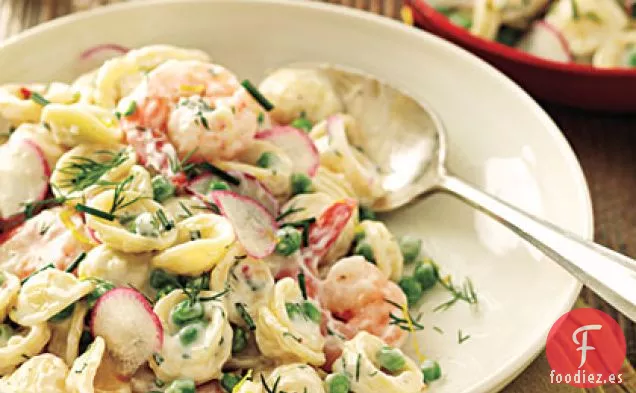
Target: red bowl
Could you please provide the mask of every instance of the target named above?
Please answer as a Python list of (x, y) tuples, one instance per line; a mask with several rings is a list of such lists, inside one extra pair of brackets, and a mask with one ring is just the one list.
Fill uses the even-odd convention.
[(636, 112), (636, 71), (628, 69), (600, 69), (578, 64), (557, 62), (543, 59), (496, 42), (483, 39), (473, 35), (465, 29), (455, 25), (444, 15), (438, 12), (423, 0), (405, 0), (412, 10), (415, 24), (420, 27), (457, 44), (479, 56), (508, 75), (537, 99), (579, 108), (609, 112)]

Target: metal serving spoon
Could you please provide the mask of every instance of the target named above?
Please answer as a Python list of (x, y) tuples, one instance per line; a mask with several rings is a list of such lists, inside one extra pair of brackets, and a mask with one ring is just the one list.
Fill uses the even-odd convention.
[(372, 206), (377, 211), (388, 211), (399, 208), (420, 196), (438, 191), (444, 191), (457, 197), (502, 223), (550, 257), (588, 287), (632, 320), (636, 322), (636, 261), (578, 236), (523, 211), (503, 201), (480, 190), (448, 172), (445, 166), (446, 150), (445, 131), (442, 123), (430, 108), (394, 88), (380, 82), (372, 77), (338, 67), (313, 65), (328, 76), (342, 100), (347, 113), (356, 118), (368, 142), (365, 150), (380, 167), (383, 173), (382, 186), (388, 194)]

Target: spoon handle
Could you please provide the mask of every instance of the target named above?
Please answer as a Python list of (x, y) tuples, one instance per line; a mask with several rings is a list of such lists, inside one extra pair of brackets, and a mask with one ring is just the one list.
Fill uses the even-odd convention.
[(503, 224), (555, 261), (580, 281), (633, 321), (636, 321), (636, 261), (564, 230), (546, 221), (531, 215), (495, 197), (483, 192), (459, 178), (444, 174), (439, 184), (441, 189), (454, 195)]

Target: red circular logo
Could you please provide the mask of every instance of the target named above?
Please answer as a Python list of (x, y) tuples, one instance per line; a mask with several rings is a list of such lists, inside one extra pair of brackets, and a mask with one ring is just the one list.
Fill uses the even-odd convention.
[(599, 310), (588, 308), (574, 310), (565, 314), (554, 324), (549, 333), (546, 345), (546, 353), (548, 361), (552, 369), (550, 377), (553, 384), (568, 384), (576, 387), (587, 388), (622, 382), (622, 376), (619, 372), (626, 356), (626, 341), (622, 330), (618, 323), (607, 314)]

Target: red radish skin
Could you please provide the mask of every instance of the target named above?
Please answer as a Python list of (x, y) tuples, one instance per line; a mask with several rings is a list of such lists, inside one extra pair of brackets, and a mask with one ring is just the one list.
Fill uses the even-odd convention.
[(160, 320), (153, 310), (152, 306), (143, 294), (134, 289), (121, 287), (110, 290), (97, 301), (91, 315), (90, 327), (93, 335), (102, 337), (105, 341), (107, 349), (117, 364), (117, 370), (121, 376), (126, 377), (131, 375), (155, 353), (161, 350), (163, 343), (163, 328)]
[(277, 243), (276, 232), (278, 226), (275, 219), (267, 210), (263, 205), (250, 198), (231, 191), (214, 191), (209, 194), (214, 202), (219, 208), (221, 212), (231, 223), (238, 239), (250, 256), (254, 258), (264, 258), (273, 253)]
[(556, 37), (567, 59), (567, 62), (573, 62), (574, 60), (570, 50), (569, 45), (567, 41), (561, 32), (555, 27), (549, 23), (544, 20), (539, 21), (535, 22), (535, 28), (544, 28)]
[(126, 47), (117, 44), (111, 43), (106, 43), (108, 44), (103, 44), (92, 47), (86, 50), (80, 54), (80, 59), (84, 60), (88, 59), (97, 54), (101, 52), (110, 51), (115, 52), (119, 54), (123, 54), (127, 53), (130, 49)]
[(319, 157), (319, 153), (317, 148), (309, 136), (301, 130), (290, 126), (279, 126), (271, 129), (258, 132), (255, 136), (256, 139), (268, 141), (274, 144), (285, 152), (293, 162), (295, 171), (306, 174), (312, 177), (314, 176), (320, 164)]

